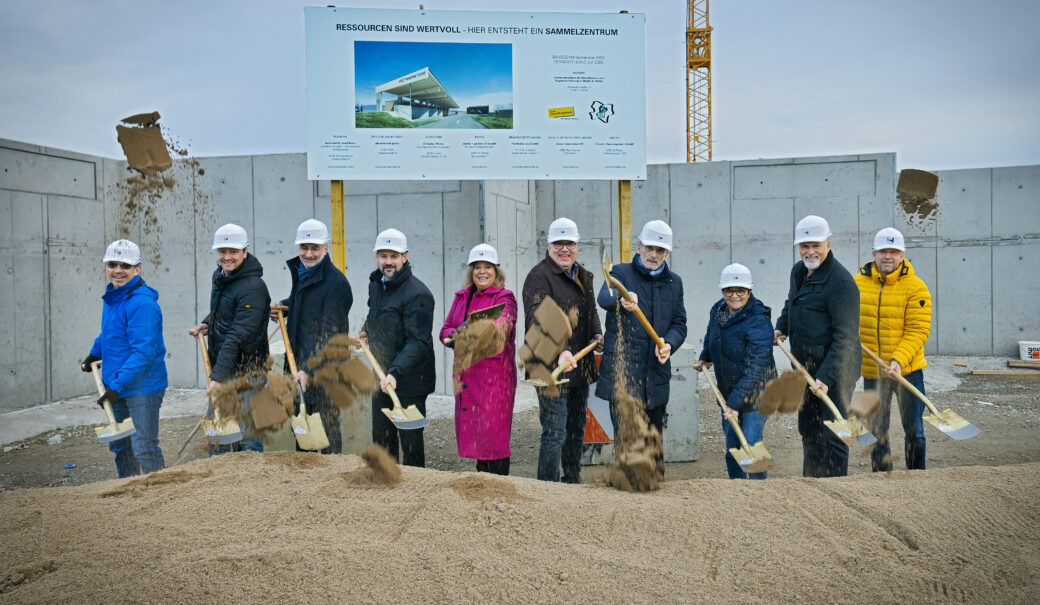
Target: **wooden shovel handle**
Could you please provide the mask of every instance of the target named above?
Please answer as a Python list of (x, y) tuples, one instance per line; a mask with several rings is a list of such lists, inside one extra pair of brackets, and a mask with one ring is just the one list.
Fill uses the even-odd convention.
[[(807, 384), (812, 390), (815, 386), (815, 380), (808, 371), (793, 355), (782, 343), (777, 343), (777, 345), (789, 359), (795, 369), (801, 373)], [(840, 412), (836, 406), (827, 394), (821, 391), (816, 391), (813, 393), (827, 405), (836, 420), (846, 420)]]
[[(657, 334), (641, 310), (637, 307), (633, 312), (642, 325), (645, 330), (653, 339), (659, 350), (663, 350), (665, 346), (664, 342)], [(630, 292), (613, 276), (607, 274), (606, 278), (611, 285), (617, 289), (622, 297), (630, 303), (634, 302)]]
[[(374, 371), (381, 382), (385, 379), (385, 374), (372, 353), (371, 352), (366, 342), (359, 340), (362, 348), (370, 362)], [(394, 404), (395, 408), (400, 408), (402, 407), (400, 402), (393, 387), (387, 384), (386, 391)]]
[[(102, 362), (100, 359), (91, 363), (91, 370), (100, 397), (103, 397), (106, 390), (101, 376), (100, 369)], [(110, 424), (116, 424), (116, 422), (111, 404), (107, 399), (103, 403), (103, 408)]]
[[(720, 408), (724, 411), (725, 399), (715, 383), (714, 379), (710, 374), (710, 369), (702, 366), (702, 372), (713, 390), (716, 397), (716, 402)], [(742, 447), (750, 452), (749, 445), (737, 421), (731, 417), (727, 419), (734, 430)]]
[(289, 366), (291, 375), (294, 381), (298, 372), (296, 362), (288, 336), (283, 313), (283, 309), (287, 309), (287, 307), (277, 306), (273, 306), (276, 313), (285, 348), (285, 353)]
[(878, 364), (880, 370), (892, 379), (896, 380), (922, 401), (926, 404), (932, 414), (938, 418), (939, 412), (929, 399), (904, 377), (900, 374), (892, 373), (881, 358), (872, 351), (861, 342), (861, 349)]
[(207, 384), (209, 383), (211, 371), (211, 366), (205, 337), (206, 331), (204, 330), (199, 330), (195, 336), (198, 341)]
[[(599, 341), (593, 340), (592, 342), (577, 353), (572, 356), (575, 362), (579, 361), (581, 359), (594, 349), (599, 343)], [(552, 371), (552, 378), (555, 382), (558, 377), (566, 368), (570, 364), (560, 364)]]

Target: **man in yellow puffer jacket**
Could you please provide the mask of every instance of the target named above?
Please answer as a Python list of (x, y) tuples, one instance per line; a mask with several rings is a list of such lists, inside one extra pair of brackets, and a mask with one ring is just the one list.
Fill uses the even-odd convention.
[(928, 287), (915, 273), (911, 264), (905, 257), (904, 237), (895, 228), (884, 228), (876, 234), (873, 247), (873, 261), (866, 263), (854, 277), (860, 292), (860, 330), (862, 343), (889, 364), (882, 372), (869, 356), (864, 355), (861, 371), (867, 391), (878, 388), (882, 404), (870, 421), (870, 429), (879, 440), (871, 454), (873, 471), (890, 471), (892, 467), (888, 437), (891, 395), (896, 393), (905, 435), (905, 456), (907, 469), (925, 469), (925, 454), (926, 442), (922, 418), (924, 404), (905, 387), (893, 379), (879, 380), (880, 375), (900, 374), (924, 394), (923, 369), (927, 364), (924, 355), (924, 346), (930, 332), (932, 304)]

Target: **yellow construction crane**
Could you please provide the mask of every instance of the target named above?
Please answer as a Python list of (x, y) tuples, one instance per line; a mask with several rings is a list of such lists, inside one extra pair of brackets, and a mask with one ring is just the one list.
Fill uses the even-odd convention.
[(687, 101), (687, 162), (712, 161), (711, 96), (711, 28), (709, 23), (708, 0), (688, 0), (688, 16), (686, 33)]

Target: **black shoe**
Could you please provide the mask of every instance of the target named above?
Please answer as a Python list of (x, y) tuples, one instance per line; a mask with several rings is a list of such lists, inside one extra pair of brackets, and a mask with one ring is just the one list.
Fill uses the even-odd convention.
[(563, 477), (561, 480), (562, 483), (573, 484), (580, 484), (581, 482), (579, 477)]

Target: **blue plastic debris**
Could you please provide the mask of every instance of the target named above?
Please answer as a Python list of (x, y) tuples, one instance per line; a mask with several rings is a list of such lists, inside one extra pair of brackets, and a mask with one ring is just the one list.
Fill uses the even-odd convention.
[(76, 467), (76, 465), (71, 463), (69, 464), (64, 465), (65, 470), (66, 469), (71, 469)]

